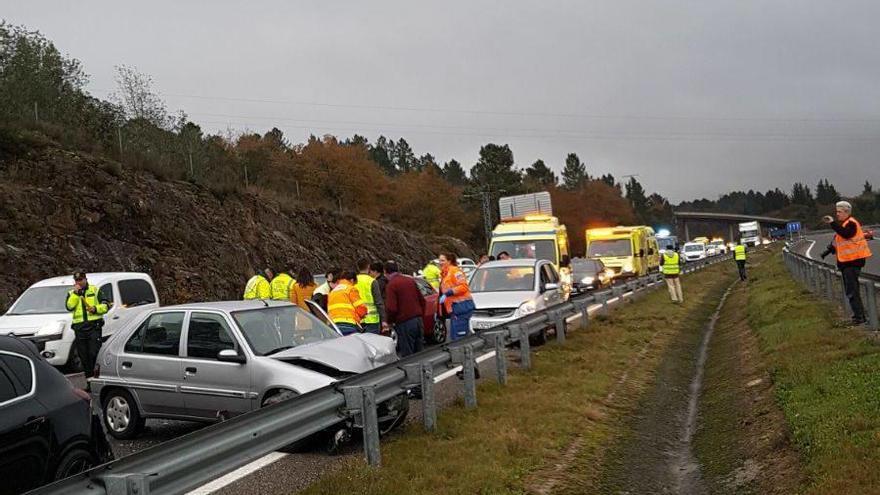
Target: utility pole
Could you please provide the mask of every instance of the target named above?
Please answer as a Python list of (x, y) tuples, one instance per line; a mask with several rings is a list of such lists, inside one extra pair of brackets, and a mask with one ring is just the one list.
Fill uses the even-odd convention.
[(192, 149), (190, 148), (188, 152), (189, 156), (190, 173), (190, 177), (194, 179), (194, 170), (192, 154)]
[(491, 203), (491, 199), (490, 194), (487, 190), (482, 193), (482, 199), (483, 217), (485, 233), (487, 244), (491, 236), (491, 226), (492, 220)]
[(34, 108), (35, 122), (38, 123), (39, 123), (38, 103), (37, 101), (34, 101)]
[(122, 162), (123, 158), (123, 143), (121, 131), (121, 127), (117, 127), (118, 140), (119, 150), (119, 157), (120, 163)]

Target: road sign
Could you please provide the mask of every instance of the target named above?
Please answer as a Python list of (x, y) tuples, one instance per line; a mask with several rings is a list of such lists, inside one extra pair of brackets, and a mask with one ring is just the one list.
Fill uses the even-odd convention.
[(799, 232), (801, 229), (801, 223), (799, 222), (788, 222), (786, 225), (786, 230), (790, 233)]

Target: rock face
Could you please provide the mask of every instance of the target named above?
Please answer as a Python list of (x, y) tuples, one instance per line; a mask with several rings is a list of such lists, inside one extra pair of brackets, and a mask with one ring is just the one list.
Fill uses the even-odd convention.
[(280, 203), (252, 193), (216, 194), (201, 186), (183, 182), (162, 182), (149, 173), (125, 170), (116, 163), (83, 154), (47, 148), (23, 158), (0, 161), (0, 310), (5, 311), (18, 295), (32, 283), (51, 276), (69, 274), (78, 269), (89, 271), (142, 271), (150, 274), (156, 281), (163, 304), (239, 298), (252, 268), (305, 266), (316, 273), (332, 267), (352, 267), (358, 258), (399, 261), (402, 271), (412, 271), (444, 249), (473, 257), (473, 251), (459, 240), (405, 232), (388, 225), (342, 213), (290, 203)]

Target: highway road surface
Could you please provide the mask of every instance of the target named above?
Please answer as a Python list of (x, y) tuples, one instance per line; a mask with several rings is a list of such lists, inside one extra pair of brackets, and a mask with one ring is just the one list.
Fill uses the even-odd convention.
[[(823, 233), (819, 234), (807, 234), (805, 238), (805, 242), (800, 243), (795, 246), (795, 252), (802, 254), (813, 259), (820, 260), (820, 255), (831, 242), (834, 234), (832, 233)], [(876, 240), (869, 241), (869, 246), (873, 254), (867, 261), (864, 272), (876, 275), (880, 275), (880, 240)], [(826, 264), (835, 265), (836, 261), (834, 255), (830, 255), (823, 260)], [(871, 226), (877, 233), (880, 234), (880, 229), (875, 226)]]

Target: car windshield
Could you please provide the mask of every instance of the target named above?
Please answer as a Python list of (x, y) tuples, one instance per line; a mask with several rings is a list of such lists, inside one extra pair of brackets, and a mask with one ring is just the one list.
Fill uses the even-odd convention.
[(470, 281), (470, 288), (472, 293), (489, 292), (518, 291), (534, 291), (534, 267), (530, 266), (500, 266), (498, 267), (488, 267), (478, 268), (474, 273)]
[(51, 287), (33, 287), (24, 292), (11, 308), (8, 314), (13, 315), (59, 314), (69, 312), (66, 308), (66, 303), (67, 293), (73, 287), (65, 286), (53, 286)]
[(298, 346), (341, 337), (338, 333), (304, 310), (296, 306), (280, 306), (233, 312), (232, 315), (241, 330), (254, 353), (261, 356), (269, 355)]
[(632, 256), (632, 245), (629, 238), (624, 239), (590, 240), (589, 249), (587, 256), (592, 257)]
[(514, 259), (544, 259), (555, 262), (557, 262), (555, 241), (551, 240), (533, 240), (529, 241), (496, 241), (492, 243), (492, 248), (491, 255), (498, 257), (498, 253), (506, 252)]
[(599, 264), (597, 261), (589, 260), (574, 260), (572, 263), (572, 271), (575, 275), (584, 274), (588, 274), (590, 275), (598, 273), (600, 270)]
[(684, 248), (685, 252), (696, 252), (703, 251), (705, 247), (701, 244), (694, 244), (692, 245), (686, 245)]

